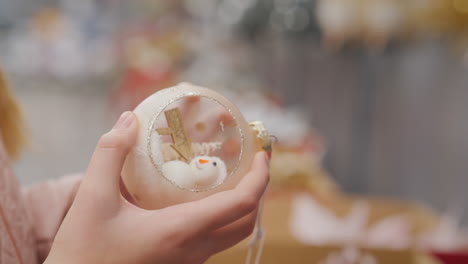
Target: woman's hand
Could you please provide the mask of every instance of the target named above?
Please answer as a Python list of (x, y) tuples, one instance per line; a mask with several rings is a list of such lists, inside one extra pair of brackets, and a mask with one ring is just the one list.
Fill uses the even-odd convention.
[(264, 152), (257, 154), (250, 171), (234, 189), (218, 193), (201, 200), (177, 205), (158, 210), (150, 211), (139, 208), (126, 201), (122, 196), (120, 190), (120, 173), (127, 154), (135, 142), (137, 129), (137, 122), (133, 113), (127, 111), (121, 117), (112, 130), (101, 138), (93, 155), (74, 202), (55, 239), (51, 252), (46, 260), (45, 264), (66, 263), (110, 263), (114, 264), (125, 263), (188, 263), (192, 264), (203, 263), (212, 255), (236, 244), (249, 235), (254, 228), (257, 207), (268, 183), (268, 158)]

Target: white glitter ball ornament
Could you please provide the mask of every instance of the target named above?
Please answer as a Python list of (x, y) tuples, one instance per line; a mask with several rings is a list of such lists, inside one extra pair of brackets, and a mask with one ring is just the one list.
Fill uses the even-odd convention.
[(134, 111), (139, 123), (139, 128), (137, 142), (127, 157), (122, 173), (122, 179), (129, 193), (137, 205), (146, 209), (157, 209), (180, 203), (201, 199), (217, 192), (233, 188), (248, 171), (256, 151), (270, 146), (269, 135), (259, 122), (248, 124), (237, 107), (221, 95), (209, 89), (185, 83), (156, 92), (138, 105)]

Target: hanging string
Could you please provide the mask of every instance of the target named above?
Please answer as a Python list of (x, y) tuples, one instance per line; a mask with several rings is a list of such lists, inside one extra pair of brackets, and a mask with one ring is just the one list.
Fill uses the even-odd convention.
[(252, 258), (253, 253), (257, 245), (258, 245), (257, 255), (256, 253), (255, 258), (254, 264), (259, 264), (260, 262), (263, 251), (265, 239), (265, 232), (261, 224), (261, 218), (263, 213), (263, 209), (264, 199), (262, 196), (260, 203), (259, 209), (258, 209), (256, 218), (256, 222), (252, 238), (251, 239), (248, 243), (248, 250), (246, 259), (245, 264), (251, 264)]

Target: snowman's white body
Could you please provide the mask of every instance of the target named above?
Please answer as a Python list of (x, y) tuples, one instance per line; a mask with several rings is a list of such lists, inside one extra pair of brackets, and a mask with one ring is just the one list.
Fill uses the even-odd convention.
[(226, 167), (223, 161), (219, 157), (199, 156), (196, 157), (188, 164), (182, 161), (176, 160), (165, 162), (162, 167), (162, 170), (164, 177), (181, 187), (187, 189), (205, 189), (219, 185), (224, 181), (227, 175)]

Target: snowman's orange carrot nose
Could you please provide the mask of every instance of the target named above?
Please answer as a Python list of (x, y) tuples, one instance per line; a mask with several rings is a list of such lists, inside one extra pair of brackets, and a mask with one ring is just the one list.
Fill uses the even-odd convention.
[(199, 159), (199, 163), (202, 164), (206, 163), (209, 161), (204, 159)]

